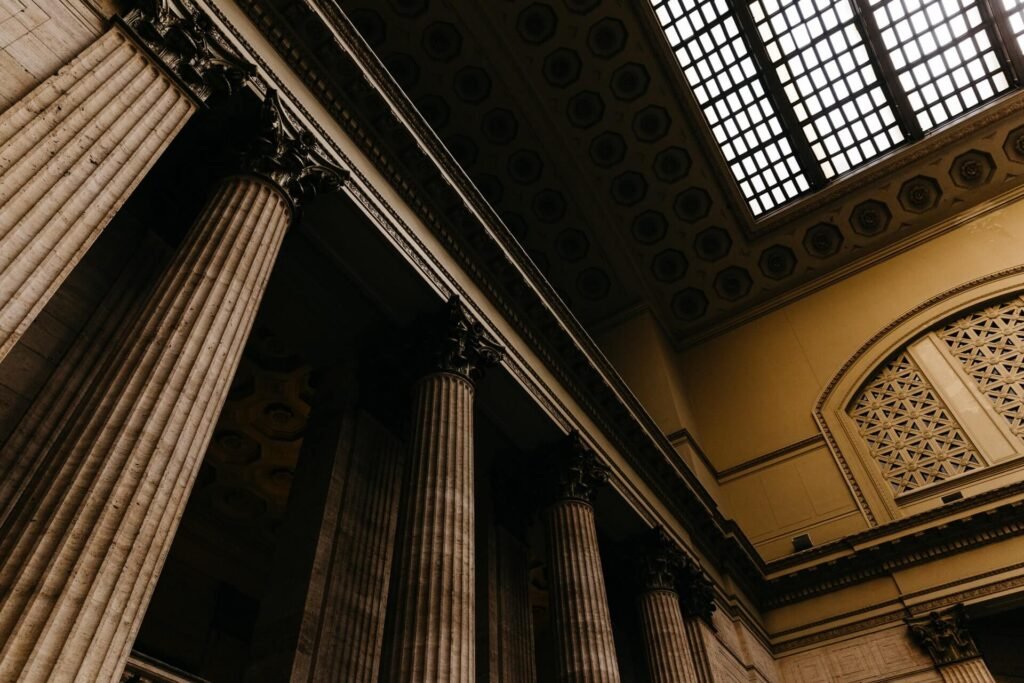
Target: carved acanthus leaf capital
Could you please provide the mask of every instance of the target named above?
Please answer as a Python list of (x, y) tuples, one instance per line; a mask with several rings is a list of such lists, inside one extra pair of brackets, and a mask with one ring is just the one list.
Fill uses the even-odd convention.
[(925, 617), (908, 621), (908, 626), (914, 639), (925, 649), (936, 665), (941, 666), (979, 657), (980, 653), (967, 627), (967, 617), (962, 605), (957, 605), (951, 609), (941, 612), (932, 612)]
[(686, 557), (675, 543), (668, 536), (660, 525), (651, 530), (643, 541), (637, 564), (638, 578), (644, 591), (666, 590), (677, 591), (677, 585), (684, 571), (687, 561)]
[(318, 193), (340, 190), (349, 173), (331, 161), (310, 131), (294, 121), (285, 110), (276, 91), (270, 88), (266, 94), (261, 107), (258, 131), (244, 155), (243, 164), (245, 170), (270, 179), (280, 186), (296, 206), (311, 199)]
[(707, 578), (699, 565), (692, 561), (688, 560), (679, 583), (682, 610), (685, 617), (692, 618), (698, 618), (710, 625), (712, 621), (712, 616), (717, 607), (715, 601), (715, 593), (711, 581)]
[(478, 378), (486, 367), (497, 365), (504, 357), (504, 349), (490, 338), (481, 324), (472, 319), (458, 297), (454, 295), (445, 305), (440, 314), (427, 323), (426, 335), (432, 345), (428, 362), (429, 370), (435, 372), (446, 372), (460, 375), (471, 380)]
[(189, 0), (138, 0), (135, 7), (125, 16), (124, 22), (137, 40), (147, 47), (190, 92), (200, 102), (204, 101), (214, 92), (234, 93), (255, 71), (255, 67), (244, 59), (226, 40), (207, 15), (201, 11)]
[(596, 490), (607, 484), (610, 474), (609, 468), (599, 461), (593, 451), (584, 444), (578, 431), (573, 430), (564, 440), (551, 459), (551, 465), (553, 470), (554, 500), (575, 500), (591, 504)]

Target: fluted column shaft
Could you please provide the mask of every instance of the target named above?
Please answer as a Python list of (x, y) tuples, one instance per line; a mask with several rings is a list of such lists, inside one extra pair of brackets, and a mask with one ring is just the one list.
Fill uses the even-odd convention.
[[(247, 677), (247, 681), (290, 682), (344, 681), (348, 683), (375, 683), (378, 679), (398, 507), (403, 443), (363, 411), (354, 414), (344, 406), (317, 406), (304, 443), (289, 502), (284, 538), (273, 581), (273, 592), (263, 603), (254, 641), (254, 664)], [(312, 549), (306, 546), (312, 530)]]
[(346, 490), (337, 543), (343, 550), (343, 556), (333, 558), (333, 562), (343, 564), (332, 573), (335, 578), (328, 591), (329, 609), (324, 622), (337, 625), (335, 629), (321, 627), (320, 631), (328, 633), (335, 639), (333, 646), (317, 651), (308, 681), (335, 680), (356, 683), (377, 683), (383, 642), (388, 587), (397, 520), (403, 444), (366, 415), (361, 415), (357, 421), (353, 464)]
[(33, 486), (50, 477), (60, 461), (43, 457), (95, 383), (103, 368), (103, 361), (109, 357), (107, 350), (122, 343), (131, 319), (137, 315), (151, 284), (164, 261), (164, 247), (154, 238), (140, 246), (83, 328), (0, 451), (0, 529), (4, 528), (5, 520), (14, 513), (19, 496), (25, 486)]
[(493, 526), (494, 598), (494, 639), (489, 679), (494, 683), (534, 683), (536, 679), (536, 665), (532, 614), (529, 599), (529, 559), (526, 545), (511, 532), (501, 526)]
[(111, 680), (123, 667), (200, 465), (292, 213), (291, 203), (277, 184), (245, 174), (224, 181), (193, 226), (125, 336), (125, 343), (115, 348), (89, 393), (72, 409), (64, 427), (40, 456), (56, 462), (48, 477), (21, 491), (18, 511), (4, 521), (0, 541), (0, 680), (64, 681)]
[(473, 473), (473, 384), (462, 375), (449, 372), (436, 372), (421, 379), (414, 389), (413, 428), (409, 457), (409, 473), (395, 586), (396, 592), (395, 632), (390, 680), (412, 683), (427, 681), (473, 682), (475, 675), (475, 589)]
[(687, 638), (680, 608), (678, 595), (674, 590), (658, 589), (643, 592), (638, 599), (645, 651), (651, 683), (677, 683), (696, 680), (687, 645)]
[(939, 667), (940, 674), (945, 683), (996, 683), (994, 678), (983, 660), (979, 657)]
[(0, 115), (0, 361), (4, 358), (197, 107), (195, 103), (118, 25), (106, 32), (66, 66)]
[(548, 576), (557, 650), (560, 681), (579, 683), (616, 683), (620, 680), (616, 658), (606, 590), (601, 563), (593, 507), (588, 503), (573, 498), (555, 501), (547, 508), (545, 516), (548, 546)]

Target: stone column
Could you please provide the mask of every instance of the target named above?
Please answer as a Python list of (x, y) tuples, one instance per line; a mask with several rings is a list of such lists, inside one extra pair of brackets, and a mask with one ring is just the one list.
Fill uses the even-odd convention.
[(713, 631), (713, 615), (717, 608), (715, 600), (715, 592), (712, 584), (698, 564), (688, 560), (684, 564), (680, 571), (679, 581), (681, 610), (686, 632), (690, 660), (694, 668), (694, 681), (701, 683), (713, 683), (714, 679), (709, 643), (715, 642), (716, 637)]
[(397, 682), (446, 681), (471, 683), (475, 678), (475, 595), (474, 516), (473, 377), (483, 366), (498, 363), (503, 353), (471, 318), (455, 297), (419, 337), (433, 350), (429, 372), (417, 382), (414, 391), (408, 473), (398, 544), (399, 552), (395, 581), (395, 622), (389, 678)]
[(317, 404), (304, 443), (288, 508), (285, 543), (275, 561), (275, 592), (263, 604), (256, 630), (253, 657), (256, 663), (247, 675), (247, 680), (276, 682), (344, 681), (348, 683), (374, 683), (378, 680), (388, 590), (398, 510), (403, 444), (368, 414), (330, 400), (327, 405)]
[(493, 565), (492, 576), (492, 598), (489, 602), (492, 609), (492, 629), (491, 658), (489, 671), (491, 683), (534, 683), (536, 679), (536, 668), (532, 611), (529, 602), (529, 565), (528, 548), (520, 536), (500, 524), (492, 527), (490, 559)]
[(548, 577), (560, 681), (579, 683), (615, 683), (620, 680), (598, 543), (592, 501), (595, 489), (608, 481), (608, 470), (582, 442), (578, 434), (573, 432), (552, 459), (555, 466), (554, 499), (544, 512), (547, 537)]
[(141, 244), (64, 356), (0, 451), (0, 529), (4, 529), (5, 521), (15, 511), (19, 493), (27, 486), (50, 477), (50, 471), (43, 466), (57, 467), (60, 461), (48, 461), (42, 456), (57, 437), (83, 400), (103, 369), (106, 349), (123, 343), (123, 336), (144, 300), (156, 273), (162, 269), (166, 248), (155, 237)]
[(230, 384), (277, 253), (301, 192), (315, 187), (315, 179), (336, 184), (338, 180), (313, 153), (308, 137), (287, 120), (274, 92), (264, 102), (262, 134), (243, 174), (228, 178), (217, 189), (118, 345), (111, 348), (94, 383), (67, 417), (61, 432), (40, 454), (47, 477), (34, 477), (19, 493), (15, 508), (0, 531), (0, 680), (62, 681), (113, 680), (123, 668)]
[(643, 635), (644, 648), (651, 683), (672, 683), (695, 680), (695, 674), (687, 640), (677, 589), (680, 571), (685, 565), (685, 558), (660, 527), (656, 528), (646, 541), (640, 555), (638, 569), (641, 591), (637, 599)]
[(0, 361), (6, 356), (156, 160), (215, 85), (237, 82), (249, 68), (214, 38), (212, 30), (197, 17), (173, 13), (158, 1), (133, 11), (58, 72), (0, 115)]
[(909, 620), (908, 625), (912, 636), (931, 657), (944, 681), (948, 683), (996, 683), (982, 658), (969, 630), (966, 612), (962, 604), (941, 612), (932, 612), (924, 618)]

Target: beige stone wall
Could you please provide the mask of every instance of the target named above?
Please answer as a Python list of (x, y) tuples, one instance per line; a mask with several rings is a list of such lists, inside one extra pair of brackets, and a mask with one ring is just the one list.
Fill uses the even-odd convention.
[(753, 635), (742, 621), (734, 620), (720, 610), (714, 613), (712, 621), (714, 629), (709, 628), (701, 622), (697, 624), (697, 630), (704, 645), (708, 665), (715, 683), (789, 683), (787, 679), (779, 675), (777, 664), (762, 642)]
[(911, 641), (907, 627), (901, 623), (899, 625), (845, 639), (780, 658), (777, 663), (781, 679), (789, 683), (825, 683), (829, 681), (845, 681), (863, 683), (886, 681), (905, 683), (938, 683), (943, 680), (925, 653)]
[(70, 60), (103, 31), (105, 21), (101, 18), (106, 2), (91, 4), (82, 0), (0, 0), (0, 111), (5, 109)]
[(649, 311), (643, 310), (636, 315), (597, 333), (596, 340), (605, 354), (624, 378), (664, 433), (670, 434), (684, 428), (694, 429), (696, 423), (681, 381), (681, 375), (675, 368), (675, 355), (658, 323)]

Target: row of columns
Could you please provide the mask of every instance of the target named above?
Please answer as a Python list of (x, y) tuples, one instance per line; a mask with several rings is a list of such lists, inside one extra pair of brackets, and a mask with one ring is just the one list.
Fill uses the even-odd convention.
[[(272, 91), (264, 99), (260, 131), (238, 173), (224, 178), (152, 287), (144, 284), (156, 262), (143, 260), (128, 269), (83, 335), (17, 432), (0, 451), (0, 677), (4, 681), (114, 680), (123, 668), (183, 510), (280, 247), (298, 204), (312, 192), (339, 186), (344, 173), (329, 164), (287, 116)], [(0, 360), (7, 354), (177, 132), (216, 87), (231, 88), (251, 71), (211, 36), (201, 17), (175, 13), (158, 1), (128, 14), (69, 64), (0, 116)]]
[[(264, 98), (260, 131), (235, 174), (223, 179), (168, 264), (156, 248), (128, 268), (12, 438), (0, 450), (0, 677), (4, 680), (112, 680), (123, 667), (183, 511), (282, 241), (299, 203), (318, 191), (338, 187), (344, 176), (287, 115), (272, 90)], [(9, 352), (181, 128), (214, 91), (235, 88), (253, 72), (200, 17), (155, 1), (131, 12), (65, 67), (0, 116), (0, 361)], [(394, 634), (387, 674), (392, 681), (473, 680), (475, 632), (473, 381), (484, 367), (500, 361), (502, 352), (454, 300), (435, 323), (429, 369), (416, 384), (403, 516), (393, 583)], [(619, 680), (590, 496), (608, 474), (576, 437), (559, 455), (559, 487), (545, 513), (562, 680)], [(336, 662), (296, 657), (289, 666), (291, 680), (312, 679), (313, 671), (350, 680), (376, 679), (384, 614), (378, 605), (358, 620), (340, 619), (326, 634), (379, 645)], [(364, 572), (310, 571), (310, 597), (344, 604), (351, 582), (370, 581), (379, 592), (389, 564), (367, 578)], [(327, 490), (319, 520), (330, 542), (317, 548), (312, 566), (335, 553), (343, 496)], [(525, 584), (506, 596), (503, 612), (523, 630), (530, 624)], [(525, 568), (524, 550), (501, 538), (496, 551), (503, 577)], [(362, 463), (379, 485), (397, 486), (397, 455), (386, 465)], [(500, 680), (532, 680), (535, 673), (514, 655)], [(394, 521), (350, 543), (367, 546), (391, 535)], [(326, 626), (320, 613), (300, 623), (313, 637)], [(531, 635), (516, 633), (509, 645), (532, 652)], [(394, 520), (393, 495), (373, 504)], [(326, 480), (344, 488), (330, 469)]]
[[(285, 233), (293, 222), (297, 205), (317, 192), (339, 187), (345, 176), (288, 116), (273, 91), (264, 96), (260, 131), (236, 173), (222, 180), (168, 264), (154, 248), (127, 269), (8, 442), (0, 450), (0, 680), (113, 680), (123, 668), (196, 476)], [(401, 448), (363, 420), (359, 437), (376, 439), (351, 459), (324, 458), (322, 503), (310, 518), (319, 539), (308, 562), (298, 635), (286, 663), (266, 662), (265, 679), (373, 681), (380, 673), (389, 575), (394, 608), (391, 652), (383, 667), (390, 682), (475, 680), (476, 611), (473, 413), (474, 381), (485, 367), (501, 361), (502, 351), (455, 300), (430, 324), (431, 354), (415, 387), (401, 525), (397, 509)], [(202, 19), (155, 1), (131, 12), (61, 70), (0, 116), (0, 361), (6, 356), (178, 132), (214, 91), (235, 89), (253, 72)], [(593, 507), (593, 494), (608, 479), (608, 471), (575, 433), (549, 455), (551, 489), (542, 512), (559, 681), (613, 683), (619, 674)], [(640, 557), (639, 612), (648, 671), (654, 683), (699, 679), (677, 588), (692, 567), (664, 534), (655, 533)], [(509, 534), (498, 533), (492, 554), (501, 584), (499, 653), (492, 681), (535, 681), (524, 545)], [(911, 628), (936, 655), (944, 680), (984, 683), (992, 678), (956, 625), (941, 619)], [(376, 559), (372, 567), (335, 566), (340, 548)], [(344, 524), (368, 509), (375, 524)], [(314, 643), (345, 642), (325, 655)], [(398, 525), (394, 569), (388, 547)], [(349, 480), (360, 477), (372, 483), (358, 488)]]

